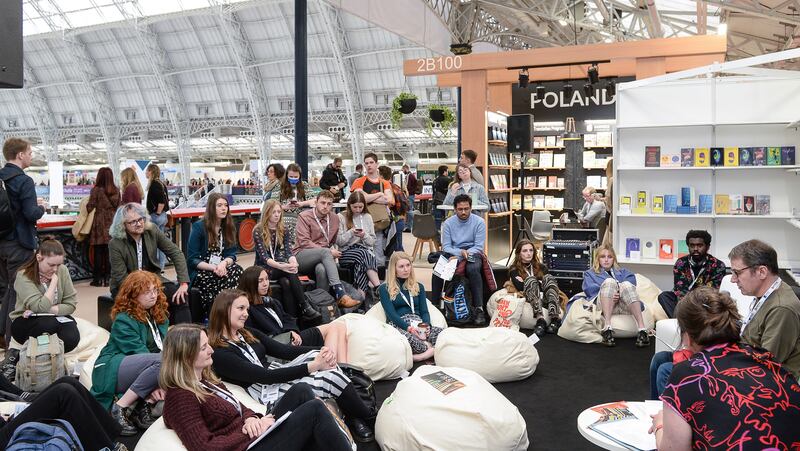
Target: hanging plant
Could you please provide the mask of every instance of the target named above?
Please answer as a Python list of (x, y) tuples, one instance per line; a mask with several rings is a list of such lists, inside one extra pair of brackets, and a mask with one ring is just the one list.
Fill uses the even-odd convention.
[(401, 121), (404, 114), (410, 114), (416, 109), (417, 103), (417, 96), (411, 93), (405, 92), (401, 92), (394, 98), (390, 115), (391, 124), (393, 128), (398, 129), (400, 128)]
[(441, 105), (433, 104), (428, 106), (429, 114), (429, 119), (427, 122), (427, 132), (431, 137), (433, 134), (433, 123), (440, 123), (441, 127), (445, 134), (449, 133), (451, 128), (455, 122), (455, 116), (451, 108)]

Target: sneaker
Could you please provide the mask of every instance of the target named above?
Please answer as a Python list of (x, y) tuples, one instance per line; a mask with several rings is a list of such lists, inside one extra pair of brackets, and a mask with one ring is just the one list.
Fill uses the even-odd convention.
[(120, 434), (122, 436), (133, 436), (138, 434), (139, 432), (136, 426), (130, 421), (131, 409), (127, 407), (121, 407), (116, 402), (112, 404), (111, 413), (112, 418), (117, 422), (121, 429)]
[(602, 334), (602, 344), (603, 344), (608, 347), (613, 347), (616, 345), (614, 337), (614, 330), (609, 328), (602, 331), (601, 336)]
[(25, 402), (31, 403), (37, 398), (38, 394), (33, 392), (28, 392), (26, 391), (19, 395), (20, 399), (21, 399)]
[(341, 308), (352, 308), (358, 306), (361, 302), (354, 299), (348, 295), (344, 295), (338, 299), (338, 306)]
[(15, 378), (16, 368), (19, 358), (19, 349), (8, 349), (6, 352), (6, 356), (4, 360), (0, 364), (0, 372), (9, 382), (13, 382)]
[(552, 334), (557, 334), (559, 327), (560, 329), (561, 323), (561, 319), (557, 317), (551, 317), (550, 322), (550, 323), (547, 327), (547, 333)]
[(482, 326), (484, 325), (486, 321), (486, 317), (484, 311), (480, 308), (476, 310), (475, 318), (474, 316), (473, 324), (477, 326)]
[(133, 414), (131, 417), (132, 422), (141, 430), (146, 430), (157, 420), (152, 415), (151, 410), (151, 406), (148, 402), (142, 401), (133, 412)]
[(547, 326), (546, 322), (543, 318), (539, 318), (536, 322), (536, 324), (534, 328), (534, 332), (537, 336), (541, 337), (545, 335)]
[(650, 341), (649, 336), (646, 330), (640, 330), (638, 333), (637, 338), (635, 344), (636, 347), (647, 347), (650, 345)]

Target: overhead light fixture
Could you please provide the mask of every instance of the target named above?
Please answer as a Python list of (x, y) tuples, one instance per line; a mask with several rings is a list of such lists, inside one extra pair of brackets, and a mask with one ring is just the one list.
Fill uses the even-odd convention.
[(561, 138), (566, 141), (571, 141), (580, 140), (581, 136), (576, 132), (576, 125), (574, 117), (567, 117), (566, 120), (565, 130)]
[(592, 64), (588, 69), (587, 73), (589, 82), (592, 84), (595, 84), (599, 82), (599, 69), (597, 63), (592, 63)]
[(583, 91), (586, 97), (591, 97), (594, 93), (594, 88), (592, 84), (590, 83), (586, 83), (583, 87)]
[(519, 87), (524, 89), (528, 87), (529, 83), (529, 78), (528, 71), (525, 67), (520, 71), (519, 76)]
[(568, 22), (564, 19), (559, 19), (558, 22), (561, 26), (566, 26)]
[(535, 89), (537, 99), (543, 99), (545, 95), (546, 91), (545, 87), (541, 84), (537, 84), (536, 88)]
[(572, 93), (573, 95), (574, 90), (573, 86), (568, 82), (566, 82), (562, 88), (562, 92), (565, 100), (568, 100), (572, 98)]
[(613, 79), (609, 79), (606, 85), (606, 92), (609, 97), (612, 98), (615, 96), (616, 91), (615, 87), (615, 83)]

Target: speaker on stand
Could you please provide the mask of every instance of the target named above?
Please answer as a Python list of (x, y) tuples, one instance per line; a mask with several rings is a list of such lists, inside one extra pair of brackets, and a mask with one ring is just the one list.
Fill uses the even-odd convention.
[(520, 188), (521, 202), (521, 210), (518, 214), (514, 215), (519, 229), (517, 234), (512, 244), (506, 264), (508, 264), (518, 242), (523, 239), (532, 240), (529, 223), (524, 216), (525, 200), (524, 190), (526, 153), (532, 152), (533, 126), (533, 116), (529, 114), (512, 115), (507, 117), (507, 148), (509, 153), (520, 153), (520, 174), (518, 184)]

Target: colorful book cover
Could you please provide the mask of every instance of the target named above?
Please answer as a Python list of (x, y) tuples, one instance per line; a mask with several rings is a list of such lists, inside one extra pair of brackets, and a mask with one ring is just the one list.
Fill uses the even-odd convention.
[(425, 375), (421, 376), (421, 379), (427, 382), (436, 389), (445, 395), (461, 388), (466, 387), (464, 383), (442, 371), (438, 371)]
[(696, 206), (696, 198), (695, 189), (692, 187), (681, 187), (681, 197), (680, 206)]
[(655, 259), (657, 254), (656, 249), (656, 244), (651, 240), (646, 240), (642, 246), (642, 258), (647, 259)]
[(557, 179), (558, 177), (554, 175), (555, 176), (548, 176), (548, 187), (551, 188), (555, 188), (557, 185)]
[(675, 214), (677, 211), (678, 199), (677, 195), (668, 194), (664, 196), (664, 212), (670, 214)]
[(637, 214), (645, 214), (649, 213), (649, 207), (648, 203), (649, 199), (648, 192), (646, 191), (637, 191), (637, 199), (634, 208), (633, 212)]
[(547, 186), (547, 176), (538, 176), (537, 187), (542, 188), (546, 188)]
[(615, 402), (596, 406), (591, 409), (600, 414), (600, 419), (596, 422), (598, 423), (628, 419), (636, 419), (637, 417), (627, 408), (627, 404), (623, 401), (619, 402)]
[(666, 151), (662, 151), (661, 156), (661, 162), (660, 167), (681, 167), (681, 157), (679, 152), (673, 151), (672, 152)]
[(668, 260), (673, 260), (674, 251), (673, 247), (674, 243), (672, 239), (659, 239), (659, 259)]
[(632, 201), (631, 196), (621, 196), (620, 201), (619, 212), (622, 213), (630, 214), (632, 210), (631, 203)]
[(694, 166), (694, 148), (681, 148), (681, 167), (690, 167)]
[(640, 255), (640, 238), (626, 238), (626, 249), (625, 254), (626, 258), (633, 259), (637, 259)]
[(711, 157), (711, 166), (723, 166), (724, 159), (723, 154), (724, 156), (724, 148), (718, 147), (710, 147)]
[(761, 215), (770, 215), (770, 195), (756, 195), (756, 214)]
[(695, 148), (694, 162), (694, 166), (699, 167), (706, 167), (710, 165), (710, 157), (708, 148)]
[(781, 165), (795, 165), (795, 146), (785, 146), (781, 148)]
[(645, 151), (645, 167), (659, 167), (660, 163), (660, 146), (646, 146)]
[(724, 158), (724, 166), (739, 166), (739, 147), (725, 147), (724, 150), (725, 153)]
[(776, 166), (781, 165), (781, 147), (767, 147), (767, 165), (772, 166)]
[(717, 194), (715, 197), (715, 214), (730, 214), (730, 197), (726, 194)]
[(755, 214), (755, 197), (753, 196), (743, 196), (743, 213), (746, 214)]
[(664, 196), (662, 195), (654, 195), (652, 198), (652, 213), (664, 213)]
[(743, 196), (740, 194), (730, 194), (730, 214), (742, 214), (744, 209), (743, 204)]
[(753, 166), (762, 166), (766, 165), (766, 158), (767, 151), (765, 147), (755, 147), (752, 152), (753, 156)]
[(753, 148), (749, 147), (739, 147), (739, 166), (753, 166), (753, 157), (752, 152)]
[(698, 212), (702, 214), (711, 214), (713, 209), (713, 196), (709, 194), (700, 194), (699, 197), (698, 208)]
[(678, 241), (677, 252), (677, 258), (680, 258), (689, 254), (688, 246), (686, 240), (680, 240)]

